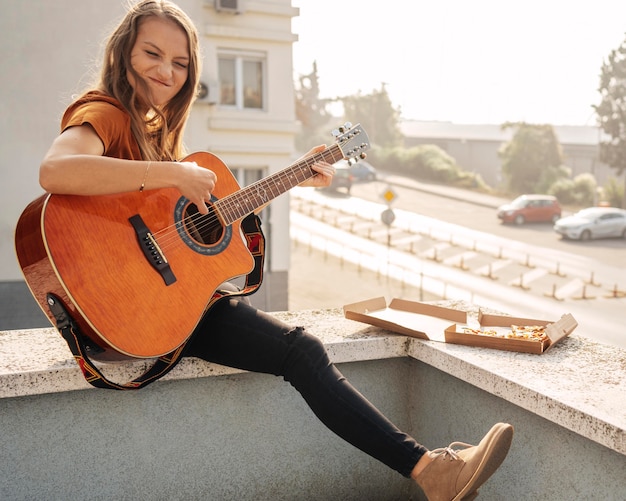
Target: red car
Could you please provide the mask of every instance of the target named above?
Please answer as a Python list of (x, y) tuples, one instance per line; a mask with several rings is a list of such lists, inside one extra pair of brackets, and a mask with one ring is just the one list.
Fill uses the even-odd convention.
[(499, 207), (497, 213), (498, 218), (504, 223), (513, 223), (520, 225), (529, 222), (549, 222), (553, 224), (561, 217), (561, 207), (558, 201), (554, 196), (544, 195), (521, 195), (510, 203)]

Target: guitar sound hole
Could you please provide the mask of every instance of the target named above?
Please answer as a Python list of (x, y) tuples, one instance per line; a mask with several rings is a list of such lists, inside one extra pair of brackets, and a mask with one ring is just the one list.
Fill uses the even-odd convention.
[(185, 211), (184, 217), (185, 227), (189, 235), (200, 244), (207, 245), (213, 245), (223, 237), (224, 229), (213, 209), (211, 205), (207, 205), (210, 212), (206, 215), (201, 214), (195, 204), (189, 204)]

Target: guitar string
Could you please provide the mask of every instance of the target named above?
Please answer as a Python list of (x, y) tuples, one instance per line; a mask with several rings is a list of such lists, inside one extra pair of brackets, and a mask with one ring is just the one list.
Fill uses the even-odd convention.
[[(215, 202), (216, 210), (232, 215), (227, 222), (227, 226), (233, 222), (244, 217), (262, 204), (254, 193), (260, 189), (268, 189), (273, 195), (267, 202), (316, 174), (310, 167), (320, 160), (326, 160), (334, 163), (343, 158), (343, 153), (338, 158), (335, 154), (337, 148), (330, 147), (325, 150), (304, 159), (293, 166), (279, 172), (273, 176), (262, 179), (235, 193), (229, 195)], [(196, 226), (196, 230), (202, 230), (219, 220), (219, 216), (209, 216), (196, 213), (183, 220), (181, 225), (192, 219), (201, 219), (203, 223)], [(278, 190), (278, 195), (273, 193), (272, 186), (284, 185), (287, 180), (289, 180), (287, 189)], [(278, 178), (279, 182), (269, 183), (272, 177)], [(178, 235), (174, 234), (173, 238), (177, 240)], [(296, 182), (292, 182), (295, 175)], [(260, 199), (264, 204), (266, 200)], [(248, 193), (253, 196), (245, 195)]]
[[(178, 230), (189, 222), (194, 223), (194, 219), (202, 222), (194, 226), (197, 231), (201, 231), (208, 227), (217, 223), (219, 219), (214, 210), (206, 215), (196, 213), (185, 217), (171, 225), (158, 231), (153, 234), (154, 238), (158, 241), (162, 250), (169, 248), (169, 244), (173, 241), (178, 243), (179, 239)], [(224, 207), (224, 212), (228, 212), (235, 204), (235, 202), (228, 202), (227, 198), (237, 194), (232, 194), (217, 201), (212, 204), (214, 206), (222, 200)], [(302, 171), (302, 166), (298, 164), (287, 169), (294, 169), (298, 168)]]
[[(213, 205), (217, 205), (219, 210), (229, 214), (235, 214), (239, 217), (233, 218), (230, 224), (252, 212), (255, 208), (247, 208), (250, 204), (251, 197), (243, 195), (242, 192), (248, 192), (252, 193), (262, 187), (265, 191), (265, 186), (270, 187), (271, 197), (266, 201), (269, 201), (288, 190), (284, 190), (276, 195), (272, 192), (269, 180), (272, 176), (262, 179), (241, 190), (216, 201)], [(178, 230), (189, 222), (200, 221), (194, 228), (199, 233), (219, 221), (214, 209), (213, 214), (204, 215), (197, 213), (185, 217), (171, 225), (152, 234), (163, 252), (182, 241), (179, 237)], [(329, 148), (304, 159), (290, 167), (277, 173), (276, 176), (282, 184), (295, 177), (297, 182), (293, 184), (289, 182), (291, 188), (311, 177), (316, 173), (310, 167), (315, 163), (330, 156), (330, 160), (334, 163), (342, 158), (336, 159), (331, 146)], [(256, 201), (256, 195), (251, 198)]]
[[(236, 200), (242, 196), (235, 193), (213, 203), (214, 207), (212, 213), (205, 215), (199, 213), (195, 213), (182, 219), (180, 222), (174, 224), (176, 230), (189, 222), (201, 221), (195, 224), (195, 230), (199, 232), (217, 223), (221, 224), (215, 211), (221, 209), (227, 214), (234, 213), (235, 208), (239, 209), (236, 214), (241, 217), (246, 214), (241, 212), (241, 203)], [(163, 241), (163, 247), (167, 249), (169, 242), (173, 239), (178, 242), (178, 233), (172, 233), (170, 227), (160, 231), (159, 233), (166, 233), (165, 237), (160, 241)], [(298, 169), (303, 172), (303, 165), (300, 164), (293, 167), (292, 171), (297, 172), (293, 169)], [(239, 219), (238, 217), (234, 217), (233, 220)], [(297, 180), (301, 176), (296, 175)], [(166, 240), (169, 235), (170, 241)], [(284, 173), (280, 175), (284, 178)], [(312, 171), (308, 169), (309, 174)], [(305, 175), (302, 180), (306, 179)], [(293, 178), (293, 175), (288, 176)]]
[[(180, 242), (178, 232), (171, 232), (172, 226), (177, 230), (183, 225), (190, 221), (201, 219), (203, 223), (196, 226), (196, 231), (201, 231), (205, 228), (215, 223), (219, 218), (214, 215), (204, 215), (197, 213), (187, 217), (171, 226), (155, 232), (154, 236), (162, 250), (169, 248), (173, 240), (175, 244)], [(314, 174), (310, 166), (318, 161), (331, 155), (333, 163), (336, 162), (334, 153), (329, 149), (302, 160), (293, 166), (277, 173), (277, 177), (282, 179), (281, 183), (284, 183), (286, 179), (296, 177), (297, 182), (293, 184), (289, 182), (293, 187)], [(239, 193), (235, 193), (219, 200), (215, 204), (222, 205), (225, 212), (233, 212), (236, 207), (236, 214), (240, 217), (233, 218), (233, 222), (254, 210), (242, 210), (242, 204), (249, 204), (251, 197), (244, 197)], [(256, 185), (269, 185), (268, 178), (260, 180), (241, 191), (249, 190), (251, 186), (253, 191)]]

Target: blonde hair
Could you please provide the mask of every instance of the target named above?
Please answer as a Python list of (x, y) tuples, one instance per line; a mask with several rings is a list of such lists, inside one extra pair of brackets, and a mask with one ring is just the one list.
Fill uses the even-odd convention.
[[(197, 93), (200, 75), (200, 50), (197, 30), (188, 16), (175, 4), (168, 0), (143, 0), (129, 7), (127, 14), (110, 36), (106, 44), (98, 88), (118, 100), (130, 114), (132, 131), (140, 149), (143, 158), (147, 160), (178, 160), (184, 156), (183, 133), (192, 105)], [(139, 101), (136, 90), (130, 84), (127, 77), (127, 71), (133, 75), (137, 86), (142, 86), (144, 96), (149, 96), (146, 83), (135, 71), (130, 64), (130, 55), (136, 40), (139, 26), (142, 21), (151, 16), (156, 16), (173, 21), (186, 33), (189, 46), (188, 78), (179, 92), (165, 106), (159, 107), (148, 101), (148, 114)]]

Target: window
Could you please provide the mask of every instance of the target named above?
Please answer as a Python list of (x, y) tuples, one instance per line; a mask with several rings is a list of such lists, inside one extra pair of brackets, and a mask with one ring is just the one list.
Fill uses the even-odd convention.
[[(264, 178), (266, 174), (266, 169), (260, 168), (234, 168), (230, 170), (238, 183), (240, 187), (244, 188)], [(266, 221), (269, 216), (269, 207), (266, 207), (259, 215), (263, 221)]]
[(264, 109), (264, 58), (258, 54), (223, 51), (218, 58), (218, 67), (220, 87), (220, 105), (234, 107), (238, 109)]
[(265, 174), (265, 169), (261, 168), (235, 168), (230, 170), (238, 183), (241, 187), (245, 187), (263, 178)]

